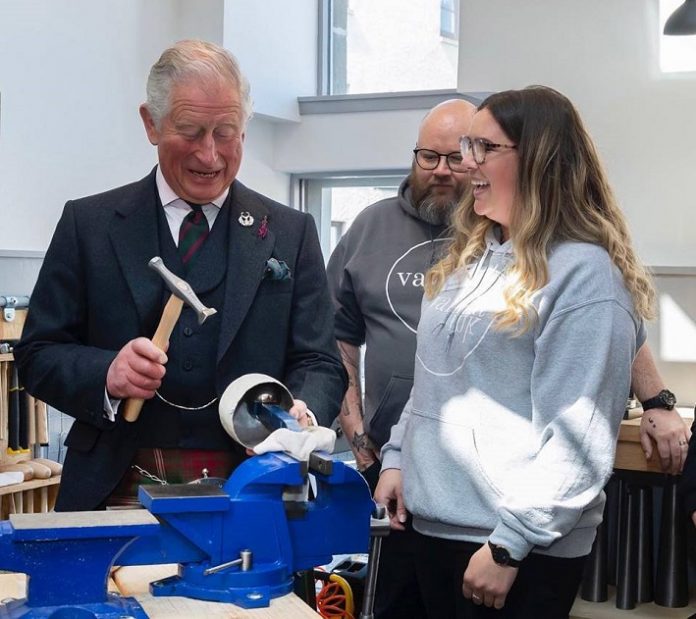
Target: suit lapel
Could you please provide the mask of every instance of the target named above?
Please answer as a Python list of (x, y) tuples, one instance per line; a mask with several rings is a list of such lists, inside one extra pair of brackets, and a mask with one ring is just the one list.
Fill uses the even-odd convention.
[[(225, 286), (225, 298), (218, 349), (217, 362), (221, 360), (237, 333), (254, 299), (258, 287), (264, 275), (266, 262), (272, 255), (275, 239), (271, 226), (263, 239), (259, 231), (263, 218), (268, 216), (268, 209), (255, 193), (236, 181), (232, 185), (227, 203), (223, 208), (230, 208), (227, 224), (229, 245)], [(141, 323), (143, 334), (149, 338), (152, 334), (143, 332), (146, 326), (146, 318), (153, 308), (161, 305), (163, 286), (161, 279), (148, 265), (150, 259), (159, 253), (157, 210), (159, 204), (154, 171), (135, 186), (135, 195), (115, 206), (115, 216), (109, 232), (110, 239), (122, 272), (131, 292)], [(241, 213), (248, 213), (253, 217), (254, 223), (248, 227), (240, 224)]]
[[(259, 285), (264, 275), (266, 261), (271, 257), (276, 238), (270, 228), (263, 239), (259, 231), (263, 218), (268, 216), (268, 209), (255, 193), (250, 191), (236, 180), (232, 185), (227, 206), (230, 208), (229, 219), (229, 246), (224, 305), (217, 359), (219, 363), (236, 335), (252, 303)], [(247, 227), (240, 224), (240, 218), (244, 212), (253, 216), (253, 224)]]
[(109, 236), (123, 275), (130, 289), (140, 320), (140, 325), (144, 335), (150, 338), (152, 334), (144, 333), (146, 317), (152, 308), (160, 305), (163, 286), (161, 279), (148, 265), (149, 260), (159, 254), (157, 210), (159, 203), (155, 181), (155, 170), (136, 185), (133, 194), (115, 207), (115, 216), (109, 231)]

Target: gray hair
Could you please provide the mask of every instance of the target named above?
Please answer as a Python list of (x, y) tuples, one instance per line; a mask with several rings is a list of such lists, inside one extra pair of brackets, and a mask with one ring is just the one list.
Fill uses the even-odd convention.
[(244, 126), (252, 114), (252, 106), (249, 83), (242, 73), (234, 56), (221, 46), (208, 42), (196, 40), (182, 40), (163, 52), (159, 59), (152, 67), (149, 74), (146, 87), (147, 97), (146, 105), (157, 127), (169, 112), (171, 91), (174, 85), (190, 79), (221, 79), (229, 81), (237, 88), (240, 97)]

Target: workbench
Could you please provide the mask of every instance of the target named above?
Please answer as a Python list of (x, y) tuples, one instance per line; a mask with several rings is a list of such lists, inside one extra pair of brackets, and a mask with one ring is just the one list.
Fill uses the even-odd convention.
[[(212, 619), (315, 619), (320, 616), (293, 593), (272, 600), (268, 608), (244, 609), (232, 604), (210, 602), (180, 597), (153, 597), (148, 591), (148, 582), (176, 574), (177, 565), (158, 565), (156, 566), (132, 566), (115, 569), (108, 590), (135, 597), (151, 619), (201, 618)], [(26, 575), (17, 573), (0, 574), (0, 599), (13, 598), (25, 597)]]

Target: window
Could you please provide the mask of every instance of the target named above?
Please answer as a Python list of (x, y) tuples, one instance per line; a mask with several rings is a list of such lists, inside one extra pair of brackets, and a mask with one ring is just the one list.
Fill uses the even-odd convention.
[(322, 74), (319, 95), (338, 95), (452, 89), (457, 86), (459, 0), (409, 0), (407, 9), (403, 0), (323, 0), (321, 20)]
[(457, 39), (458, 25), (458, 18), (457, 13), (458, 3), (454, 0), (441, 0), (440, 5), (440, 32), (441, 36), (451, 39)]
[(323, 254), (326, 262), (342, 236), (346, 233), (356, 216), (366, 207), (382, 199), (396, 195), (399, 185), (409, 171), (403, 170), (371, 175), (348, 175), (295, 177), (300, 209), (311, 214), (314, 218), (318, 228)]
[(663, 73), (669, 73), (692, 72), (696, 71), (696, 35), (682, 36), (672, 36), (663, 34), (664, 25), (670, 15), (682, 4), (684, 0), (660, 0), (659, 4), (660, 44), (660, 68)]

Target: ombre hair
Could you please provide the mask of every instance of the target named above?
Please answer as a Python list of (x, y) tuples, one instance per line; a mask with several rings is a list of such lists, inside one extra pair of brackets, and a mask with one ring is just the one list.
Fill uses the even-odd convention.
[[(492, 94), (477, 109), (486, 109), (517, 148), (519, 162), (516, 195), (509, 228), (514, 247), (514, 262), (510, 268), (510, 282), (503, 293), (507, 307), (496, 316), (497, 329), (510, 329), (519, 335), (531, 327), (536, 315), (531, 303), (533, 294), (548, 283), (548, 252), (555, 243), (562, 241), (579, 241), (597, 244), (605, 249), (622, 274), (638, 315), (647, 320), (655, 316), (655, 294), (651, 279), (634, 252), (625, 219), (617, 204), (594, 146), (575, 107), (565, 96), (548, 87), (531, 86), (521, 90), (511, 90)], [(452, 241), (444, 258), (427, 273), (425, 284), (426, 295), (431, 299), (440, 291), (446, 278), (455, 270), (474, 261), (484, 253), (486, 234), (496, 223), (475, 213), (473, 195), (468, 191), (452, 216)]]
[(242, 120), (245, 125), (252, 114), (252, 107), (249, 83), (242, 73), (234, 56), (224, 48), (212, 43), (196, 40), (182, 40), (163, 52), (159, 59), (152, 67), (149, 74), (146, 87), (147, 97), (146, 106), (156, 126), (160, 129), (162, 120), (169, 113), (171, 92), (173, 87), (190, 79), (207, 80), (223, 80), (238, 90), (242, 112)]

